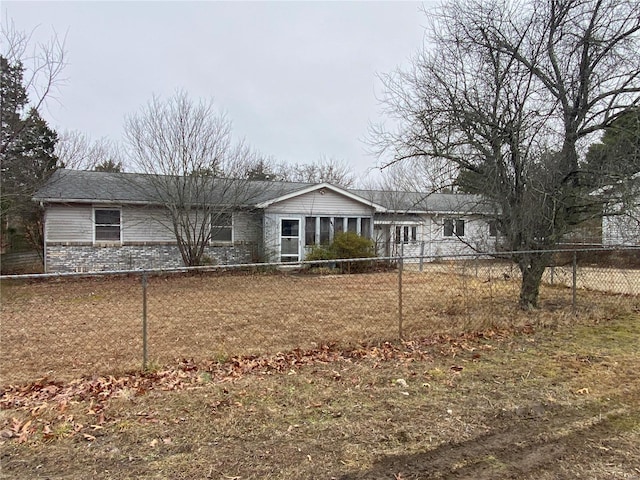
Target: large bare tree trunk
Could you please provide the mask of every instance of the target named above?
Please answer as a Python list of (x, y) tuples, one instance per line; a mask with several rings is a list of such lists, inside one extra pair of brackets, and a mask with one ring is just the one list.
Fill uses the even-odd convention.
[(527, 310), (537, 308), (538, 304), (539, 292), (542, 276), (548, 263), (548, 254), (524, 254), (518, 261), (518, 265), (522, 274), (522, 278), (519, 301), (520, 308)]
[[(535, 309), (541, 280), (548, 259), (540, 251), (552, 248), (587, 221), (602, 214), (606, 206), (614, 200), (615, 175), (602, 175), (603, 182), (595, 187), (581, 180), (590, 176), (579, 153), (591, 136), (607, 128), (625, 112), (636, 110), (640, 101), (640, 5), (637, 0), (525, 0), (517, 3), (500, 0), (450, 0), (428, 13), (427, 46), (415, 56), (410, 68), (381, 77), (386, 87), (385, 109), (398, 123), (392, 129), (382, 125), (371, 130), (372, 145), (384, 162), (422, 161), (430, 171), (437, 171), (444, 161), (458, 173), (456, 183), (467, 192), (481, 194), (487, 199), (486, 218), (494, 222), (505, 247), (517, 252), (512, 256), (522, 272), (520, 307)], [(629, 169), (628, 177), (639, 171)]]

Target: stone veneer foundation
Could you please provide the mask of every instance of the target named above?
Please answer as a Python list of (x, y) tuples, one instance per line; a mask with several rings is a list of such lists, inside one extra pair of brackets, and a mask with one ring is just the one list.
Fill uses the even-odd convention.
[[(85, 272), (119, 270), (178, 268), (184, 266), (178, 247), (170, 244), (142, 245), (50, 245), (46, 246), (45, 261), (46, 273)], [(209, 260), (211, 264), (234, 264), (249, 263), (255, 260), (256, 246), (249, 244), (229, 246), (206, 246), (205, 255)]]

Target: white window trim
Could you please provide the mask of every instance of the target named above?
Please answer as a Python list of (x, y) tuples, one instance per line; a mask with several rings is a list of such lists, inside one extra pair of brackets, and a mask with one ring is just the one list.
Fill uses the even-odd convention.
[[(315, 245), (321, 245), (320, 240), (320, 228), (321, 218), (329, 218), (329, 243), (333, 242), (335, 235), (335, 218), (343, 218), (343, 232), (348, 232), (348, 219), (352, 218), (356, 219), (356, 233), (361, 236), (371, 239), (373, 236), (373, 226), (375, 223), (373, 217), (357, 215), (348, 215), (344, 216), (328, 215), (314, 214), (312, 215), (305, 215), (304, 220), (304, 234), (303, 243), (304, 247), (309, 248)], [(311, 218), (309, 217), (315, 218), (314, 237), (314, 245), (306, 245), (306, 232), (307, 218)], [(362, 224), (362, 219), (369, 219), (369, 231), (367, 232), (368, 236), (363, 235)]]
[[(282, 254), (282, 240), (283, 236), (282, 227), (282, 222), (285, 220), (298, 221), (298, 242), (297, 259), (291, 263), (293, 263), (301, 261), (304, 252), (302, 247), (300, 246), (304, 239), (302, 229), (304, 223), (304, 219), (300, 217), (295, 217), (283, 216), (279, 217), (278, 224), (278, 255), (278, 259), (281, 264), (282, 262), (282, 257), (289, 257), (293, 258), (295, 256), (291, 254)], [(294, 238), (292, 237), (286, 237), (289, 238)]]
[[(390, 232), (393, 239), (393, 241), (396, 245), (403, 244), (415, 244), (420, 242), (419, 238), (421, 237), (421, 224), (417, 223), (400, 222), (394, 225), (395, 228)], [(400, 235), (399, 240), (397, 233), (400, 228)], [(415, 230), (415, 240), (412, 238)], [(408, 229), (405, 233), (405, 228)]]
[[(124, 221), (123, 222), (122, 206), (98, 206), (92, 206), (92, 243), (95, 245), (122, 245), (123, 241)], [(97, 240), (96, 237), (96, 210), (118, 210), (120, 213), (120, 236), (119, 240)]]

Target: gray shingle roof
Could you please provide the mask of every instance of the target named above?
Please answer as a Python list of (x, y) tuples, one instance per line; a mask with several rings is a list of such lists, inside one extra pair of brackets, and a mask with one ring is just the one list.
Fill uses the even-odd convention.
[(430, 193), (395, 191), (365, 190), (351, 190), (351, 192), (384, 206), (390, 211), (415, 213), (424, 212), (449, 213), (474, 212), (480, 213), (487, 211), (488, 205), (484, 199), (478, 195), (443, 193)]
[[(33, 196), (36, 201), (60, 203), (103, 203), (163, 204), (166, 200), (167, 191), (181, 188), (180, 177), (159, 176), (133, 173), (119, 173), (84, 171), (61, 169), (55, 172), (47, 183)], [(381, 206), (392, 212), (430, 212), (443, 213), (487, 211), (487, 204), (483, 204), (481, 196), (457, 194), (405, 192), (349, 189), (349, 192)], [(315, 184), (292, 182), (232, 180), (215, 178), (199, 185), (200, 191), (194, 193), (198, 199), (221, 205), (225, 203), (250, 207), (309, 187)]]
[(310, 186), (304, 183), (236, 180), (213, 178), (205, 182), (181, 183), (179, 177), (162, 176), (133, 173), (122, 173), (83, 171), (60, 169), (55, 172), (47, 183), (35, 193), (33, 200), (47, 202), (83, 203), (92, 202), (162, 204), (166, 202), (166, 195), (186, 185), (200, 190), (193, 193), (196, 198), (218, 204), (230, 202), (236, 205), (250, 206)]

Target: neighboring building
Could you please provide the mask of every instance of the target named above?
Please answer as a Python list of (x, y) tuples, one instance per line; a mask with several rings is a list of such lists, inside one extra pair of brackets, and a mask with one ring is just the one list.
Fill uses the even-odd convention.
[[(313, 245), (329, 243), (336, 232), (352, 231), (375, 241), (378, 254), (384, 256), (448, 255), (494, 250), (496, 233), (483, 214), (486, 210), (478, 196), (451, 194), (426, 195), (415, 193), (344, 189), (326, 183), (318, 184), (260, 181), (242, 181), (244, 196), (236, 203), (223, 202), (214, 180), (208, 194), (213, 206), (219, 204), (230, 212), (216, 216), (215, 234), (206, 248), (207, 259), (219, 264), (233, 264), (262, 261), (281, 262), (297, 262), (303, 260)], [(45, 272), (61, 272), (181, 267), (182, 261), (165, 206), (148, 186), (151, 176), (138, 174), (78, 171), (60, 169), (34, 197), (45, 209)]]
[(640, 246), (640, 171), (619, 184), (612, 187), (612, 190), (619, 201), (608, 206), (602, 219), (602, 244), (606, 246)]
[(604, 216), (602, 220), (602, 244), (605, 246), (640, 246), (640, 204), (634, 208), (628, 209), (623, 214)]

